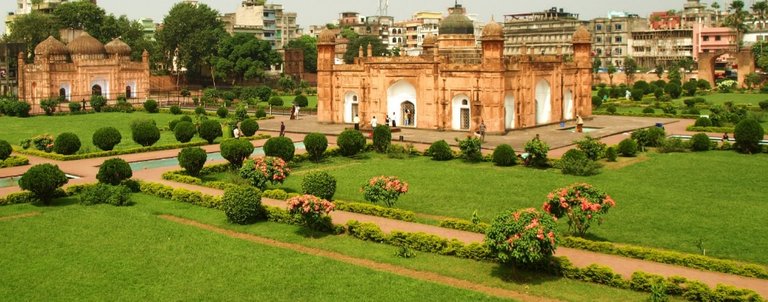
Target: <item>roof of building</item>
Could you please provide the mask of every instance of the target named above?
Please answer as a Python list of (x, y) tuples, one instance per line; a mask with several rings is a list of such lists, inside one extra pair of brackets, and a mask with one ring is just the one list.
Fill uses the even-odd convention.
[(474, 26), (473, 21), (463, 14), (462, 10), (455, 9), (451, 14), (440, 22), (438, 31), (440, 35), (447, 34), (474, 34)]
[(131, 54), (131, 50), (130, 46), (118, 38), (115, 38), (104, 46), (105, 49), (108, 54), (116, 54), (124, 56), (130, 55)]
[(105, 50), (104, 45), (86, 32), (83, 32), (80, 36), (72, 40), (67, 46), (70, 53), (74, 55), (79, 54), (89, 55), (90, 54), (104, 54)]
[(49, 37), (37, 45), (34, 50), (35, 55), (65, 55), (69, 53), (69, 52), (65, 44), (58, 40), (52, 36)]
[(579, 26), (577, 30), (574, 32), (572, 40), (573, 43), (591, 43), (591, 34), (590, 34), (585, 26)]
[(492, 20), (489, 23), (484, 26), (482, 33), (482, 37), (487, 38), (503, 38), (504, 34), (503, 33), (503, 27), (498, 23)]
[(328, 29), (324, 29), (320, 34), (318, 39), (318, 43), (335, 43), (336, 41), (336, 33), (332, 30)]

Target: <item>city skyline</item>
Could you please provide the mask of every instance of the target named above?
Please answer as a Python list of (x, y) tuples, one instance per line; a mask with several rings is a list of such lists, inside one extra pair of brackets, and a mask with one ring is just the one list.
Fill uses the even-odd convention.
[[(503, 20), (503, 15), (543, 11), (552, 7), (562, 8), (568, 12), (579, 14), (581, 20), (587, 20), (607, 15), (611, 11), (622, 11), (646, 17), (653, 11), (681, 10), (685, 1), (668, 1), (658, 0), (636, 1), (613, 1), (605, 0), (573, 1), (546, 1), (518, 3), (512, 0), (500, 5), (498, 1), (488, 0), (478, 0), (470, 2), (464, 1), (458, 1), (468, 9), (468, 13), (477, 15), (479, 21), (487, 22), (492, 16), (498, 21)], [(318, 25), (328, 23), (338, 18), (339, 14), (344, 11), (352, 11), (359, 12), (362, 16), (374, 15), (378, 13), (378, 1), (333, 0), (319, 7), (315, 5), (306, 5), (306, 0), (284, 0), (280, 1), (268, 1), (268, 3), (283, 4), (285, 10), (298, 13), (297, 23), (306, 30), (310, 25)], [(97, 3), (108, 13), (127, 16), (133, 20), (139, 20), (146, 17), (153, 18), (155, 23), (160, 23), (172, 6), (179, 1), (175, 0), (137, 0), (131, 1), (131, 5), (126, 5), (124, 1), (110, 0), (101, 0)], [(419, 11), (436, 11), (445, 13), (447, 8), (453, 5), (454, 1), (446, 0), (437, 0), (413, 2), (408, 2), (404, 0), (389, 0), (389, 15), (394, 16), (396, 20), (405, 20), (410, 19), (411, 15)], [(217, 10), (220, 14), (234, 12), (243, 0), (199, 0)], [(11, 1), (4, 1), (0, 6), (0, 11), (6, 14), (15, 11), (15, 3)], [(5, 31), (5, 20), (0, 25), (0, 30)], [(145, 8), (149, 6), (154, 6), (151, 12), (147, 12)], [(715, 1), (724, 6), (723, 1)], [(703, 1), (709, 5), (712, 1), (707, 2)]]

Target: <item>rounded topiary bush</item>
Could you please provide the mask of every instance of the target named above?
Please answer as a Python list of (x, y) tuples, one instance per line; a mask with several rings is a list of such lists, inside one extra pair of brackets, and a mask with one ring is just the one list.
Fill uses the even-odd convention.
[(226, 189), (222, 198), (221, 206), (227, 217), (230, 222), (243, 225), (253, 223), (264, 217), (265, 217), (265, 211), (261, 204), (261, 191), (253, 187), (247, 186), (239, 186)]
[(196, 107), (194, 111), (196, 115), (206, 115), (207, 113), (205, 107), (201, 106), (197, 107)]
[(606, 148), (605, 155), (606, 159), (610, 162), (615, 162), (617, 161), (618, 153), (617, 148), (613, 146)]
[(241, 122), (240, 127), (241, 132), (243, 136), (249, 137), (255, 135), (255, 134), (260, 128), (258, 122), (257, 122), (253, 119), (248, 118)]
[(158, 113), (159, 111), (158, 107), (158, 103), (156, 100), (150, 99), (144, 102), (143, 106), (146, 112), (147, 111), (149, 113)]
[(61, 187), (68, 182), (66, 175), (60, 170), (58, 166), (50, 164), (42, 164), (31, 167), (19, 180), (18, 184), (20, 188), (31, 192), (45, 204), (49, 204), (50, 200), (56, 197), (56, 191)]
[(378, 125), (373, 132), (373, 145), (375, 150), (380, 153), (386, 153), (391, 143), (392, 138), (390, 126), (386, 125)]
[(228, 116), (229, 112), (227, 108), (225, 107), (221, 107), (217, 109), (216, 114), (221, 118), (225, 118)]
[(317, 161), (321, 159), (328, 146), (328, 141), (325, 135), (320, 133), (311, 133), (306, 135), (303, 141), (306, 150), (310, 157), (313, 161)]
[(495, 148), (492, 156), (492, 160), (495, 165), (500, 166), (512, 166), (516, 164), (517, 159), (514, 150), (510, 145), (506, 144), (501, 144)]
[(278, 157), (282, 159), (287, 162), (291, 161), (293, 159), (295, 152), (295, 147), (292, 140), (287, 137), (274, 137), (267, 140), (263, 147), (266, 156)]
[(171, 120), (169, 123), (169, 130), (174, 131), (177, 124), (183, 121), (176, 119), (178, 120)]
[(336, 190), (336, 179), (331, 175), (323, 171), (315, 171), (307, 174), (302, 181), (302, 193), (313, 195), (326, 200), (332, 200)]
[(190, 175), (194, 176), (198, 176), (205, 163), (207, 159), (207, 154), (202, 148), (194, 147), (184, 148), (179, 152), (178, 157), (179, 165)]
[(268, 104), (272, 106), (276, 106), (278, 107), (283, 106), (284, 102), (282, 98), (278, 96), (273, 96), (273, 97), (269, 99)]
[(736, 150), (742, 153), (754, 154), (755, 153), (760, 153), (762, 149), (759, 143), (763, 138), (764, 134), (764, 130), (758, 121), (754, 119), (747, 118), (737, 124), (734, 130), (734, 137), (736, 141), (733, 147)]
[(559, 162), (559, 165), (563, 174), (582, 176), (589, 176), (599, 174), (600, 170), (600, 165), (589, 158), (586, 152), (578, 149), (571, 149), (564, 154)]
[(255, 116), (257, 119), (264, 118), (268, 115), (267, 114), (265, 110), (261, 108), (260, 108), (256, 111)]
[(96, 130), (92, 137), (92, 143), (97, 147), (102, 150), (107, 151), (113, 150), (113, 148), (121, 142), (122, 138), (121, 134), (116, 128), (112, 127), (104, 127)]
[(247, 140), (243, 139), (227, 139), (222, 141), (220, 145), (221, 155), (234, 166), (238, 167), (242, 166), (243, 161), (249, 156), (253, 153), (254, 149), (253, 145)]
[(197, 131), (195, 127), (192, 123), (188, 122), (179, 122), (173, 130), (176, 140), (182, 143), (187, 143), (193, 138)]
[(696, 127), (710, 127), (712, 126), (712, 122), (710, 118), (706, 117), (698, 117), (694, 125)]
[(193, 120), (190, 116), (186, 115), (179, 117), (179, 121), (182, 121), (193, 122)]
[(77, 102), (70, 102), (68, 105), (69, 111), (72, 113), (79, 113), (81, 110), (81, 104)]
[(440, 140), (435, 142), (428, 148), (426, 153), (434, 160), (441, 161), (445, 161), (453, 159), (453, 153), (448, 143), (444, 140)]
[(691, 137), (690, 146), (692, 151), (708, 151), (710, 148), (711, 143), (708, 135), (704, 133), (697, 133)]
[(632, 157), (636, 156), (637, 152), (638, 145), (636, 141), (635, 140), (630, 138), (626, 138), (619, 143), (618, 148), (618, 152), (623, 156), (628, 157)]
[(77, 135), (73, 133), (66, 132), (60, 134), (56, 139), (53, 147), (53, 151), (59, 154), (66, 155), (71, 155), (76, 153), (81, 147), (81, 143)]
[(357, 154), (363, 150), (366, 142), (365, 138), (361, 132), (357, 130), (347, 129), (340, 134), (337, 140), (337, 144), (339, 148), (340, 153), (344, 156), (352, 156)]
[(507, 211), (501, 214), (494, 219), (486, 234), (485, 241), (492, 253), (502, 263), (522, 266), (546, 262), (553, 254), (557, 248), (558, 240), (556, 225), (553, 217), (546, 213), (529, 207), (515, 212)]
[(176, 105), (172, 105), (170, 108), (170, 113), (174, 115), (177, 115), (182, 114), (182, 111), (180, 107)]
[(293, 103), (300, 107), (307, 107), (309, 103), (308, 100), (308, 98), (304, 95), (298, 95), (294, 98)]
[(645, 107), (642, 112), (642, 113), (647, 114), (655, 114), (655, 112), (654, 108), (649, 107)]
[(125, 160), (118, 158), (114, 158), (104, 161), (100, 168), (96, 177), (100, 183), (104, 183), (114, 185), (118, 185), (124, 180), (128, 179), (132, 177), (132, 170), (129, 164)]
[(210, 145), (219, 137), (223, 137), (223, 131), (221, 125), (218, 121), (210, 120), (204, 120), (200, 125), (198, 132), (200, 137), (206, 140)]
[(145, 147), (150, 146), (157, 142), (160, 138), (160, 132), (158, 128), (152, 120), (138, 120), (131, 124), (132, 136), (133, 141)]
[(3, 160), (7, 159), (11, 154), (13, 150), (12, 149), (11, 144), (4, 140), (0, 140), (0, 161)]

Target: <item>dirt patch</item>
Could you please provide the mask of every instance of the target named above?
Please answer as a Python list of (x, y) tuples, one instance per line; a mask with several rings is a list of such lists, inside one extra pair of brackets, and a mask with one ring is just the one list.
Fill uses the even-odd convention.
[(167, 215), (160, 215), (161, 218), (178, 223), (187, 225), (235, 238), (249, 241), (261, 244), (296, 251), (305, 254), (327, 258), (358, 266), (411, 278), (478, 292), (488, 295), (504, 298), (509, 298), (527, 301), (558, 301), (551, 299), (529, 295), (522, 293), (505, 289), (491, 287), (430, 272), (419, 271), (405, 268), (389, 264), (377, 262), (371, 260), (358, 258), (334, 252), (290, 243), (282, 242), (267, 238), (257, 236), (250, 234), (241, 233), (205, 224), (193, 220)]
[(0, 221), (6, 221), (23, 218), (32, 217), (37, 216), (41, 214), (40, 212), (30, 212), (28, 213), (27, 213), (15, 215), (0, 217)]

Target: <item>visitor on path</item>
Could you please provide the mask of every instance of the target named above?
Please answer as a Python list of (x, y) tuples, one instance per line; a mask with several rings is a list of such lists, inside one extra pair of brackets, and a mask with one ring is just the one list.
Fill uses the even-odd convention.
[(285, 135), (286, 126), (285, 126), (284, 122), (281, 121), (280, 131), (279, 135), (280, 137), (284, 137)]
[(404, 125), (406, 126), (410, 126), (411, 124), (410, 115), (411, 113), (409, 109), (405, 109)]
[(240, 132), (238, 128), (238, 126), (235, 126), (233, 130), (233, 138), (237, 139), (240, 138)]
[(296, 119), (296, 113), (295, 106), (293, 106), (292, 108), (291, 106), (290, 115), (290, 120), (292, 120)]
[(389, 115), (386, 115), (385, 122), (386, 125), (389, 125), (390, 123), (390, 119)]
[(354, 124), (354, 128), (355, 130), (359, 130), (359, 125), (360, 119), (358, 115), (356, 114), (353, 119)]
[(395, 128), (396, 126), (396, 112), (393, 112), (393, 115), (391, 120), (391, 124), (392, 128)]
[(296, 119), (299, 119), (299, 115), (300, 107), (301, 106), (295, 105), (295, 115)]
[(729, 137), (727, 132), (725, 132), (722, 138), (723, 143), (724, 142), (729, 141)]
[(486, 130), (487, 129), (485, 123), (484, 125), (484, 121), (481, 120), (481, 123), (479, 127), (479, 131), (481, 140), (481, 142), (485, 142), (484, 141)]
[(376, 116), (374, 115), (372, 118), (370, 123), (373, 129), (375, 129), (376, 128), (378, 124)]
[(582, 133), (583, 131), (583, 125), (584, 123), (582, 117), (579, 115), (577, 115), (576, 125), (576, 129), (578, 133)]

